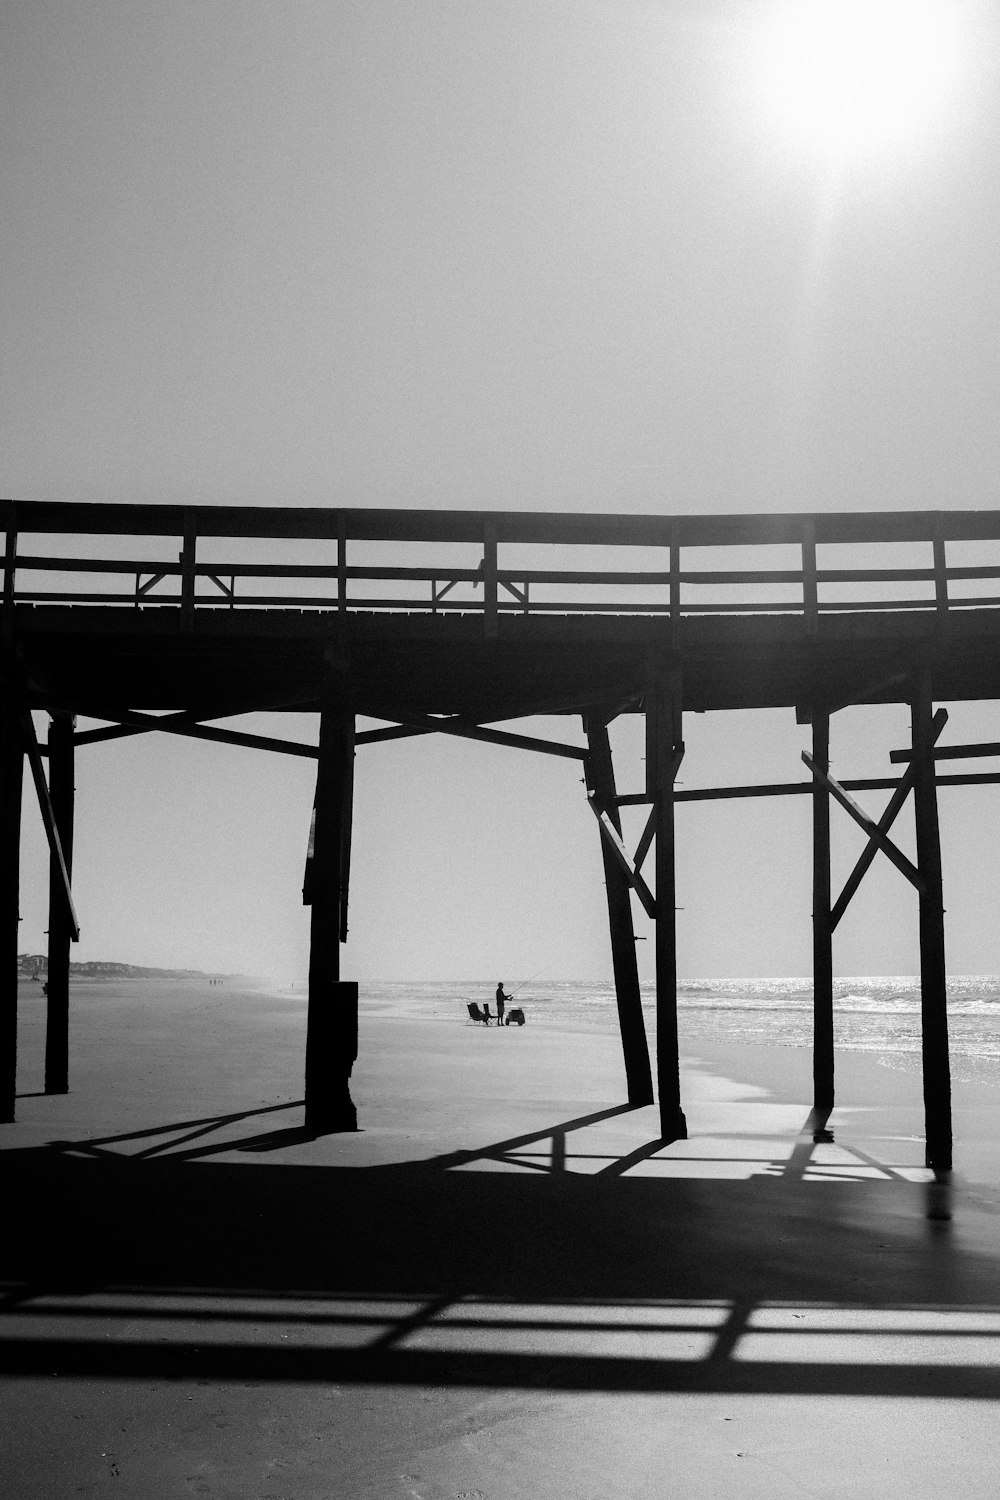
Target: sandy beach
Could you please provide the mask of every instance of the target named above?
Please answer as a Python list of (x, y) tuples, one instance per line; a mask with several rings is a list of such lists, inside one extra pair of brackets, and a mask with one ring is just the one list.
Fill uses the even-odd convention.
[(1000, 1276), (1000, 1089), (985, 1082), (955, 1086), (956, 1176), (948, 1189), (923, 1168), (920, 1078), (843, 1052), (830, 1140), (813, 1140), (807, 1050), (692, 1042), (681, 1071), (689, 1140), (660, 1145), (655, 1109), (627, 1109), (617, 1038), (538, 1026), (496, 1031), (445, 1021), (364, 1016), (354, 1090), (361, 1130), (312, 1140), (302, 1132), (303, 998), (262, 989), (148, 981), (74, 988), (70, 1095), (42, 1095), (40, 987), (24, 985), (17, 1124), (0, 1127), (8, 1215), (2, 1250), (3, 1493), (15, 1496), (230, 1497), (234, 1500), (484, 1500), (672, 1496), (993, 1496), (1000, 1459)]

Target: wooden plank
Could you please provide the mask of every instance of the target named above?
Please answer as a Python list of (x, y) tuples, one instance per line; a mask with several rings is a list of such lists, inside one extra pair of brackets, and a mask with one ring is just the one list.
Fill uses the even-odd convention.
[(828, 789), (849, 814), (918, 891), (923, 890), (923, 882), (919, 871), (907, 858), (880, 830), (878, 826), (835, 779), (817, 766), (808, 752), (802, 751), (801, 755), (804, 762), (814, 774)]
[(630, 894), (634, 879), (621, 865), (621, 824), (614, 806), (615, 792), (614, 767), (606, 721), (598, 715), (587, 715), (584, 722), (590, 754), (584, 764), (587, 789), (594, 799), (591, 803), (592, 810), (603, 809), (610, 825), (618, 837), (619, 849), (609, 842), (601, 824), (601, 845), (606, 891), (617, 1007), (629, 1103), (639, 1106), (653, 1103), (653, 1083), (641, 999)]

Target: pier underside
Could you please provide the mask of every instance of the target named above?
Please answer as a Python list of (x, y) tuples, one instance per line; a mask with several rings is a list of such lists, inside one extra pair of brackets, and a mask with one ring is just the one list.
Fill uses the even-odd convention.
[(701, 618), (672, 623), (658, 619), (501, 616), (494, 639), (484, 639), (481, 617), (353, 613), (342, 622), (321, 611), (200, 611), (190, 626), (173, 610), (126, 611), (114, 608), (17, 606), (16, 625), (32, 707), (86, 709), (86, 705), (132, 710), (185, 710), (209, 718), (259, 708), (318, 711), (330, 662), (356, 713), (376, 717), (439, 714), (485, 723), (540, 714), (580, 713), (592, 707), (637, 708), (655, 671), (680, 670), (684, 711), (828, 706), (906, 701), (914, 671), (930, 671), (933, 697), (950, 701), (1000, 697), (1000, 612), (974, 609), (950, 615), (944, 631), (933, 614), (913, 612), (844, 614), (823, 619), (809, 631), (801, 616)]
[[(938, 782), (998, 781), (994, 774), (937, 776), (937, 759), (1000, 753), (1000, 746), (947, 746), (943, 702), (1000, 698), (999, 515), (989, 511), (695, 517), (25, 504), (0, 501), (5, 532), (0, 663), (0, 1115), (14, 1118), (18, 864), (23, 769), (28, 764), (50, 845), (48, 1092), (67, 1091), (68, 952), (79, 931), (71, 890), (74, 754), (88, 743), (157, 730), (316, 760), (318, 778), (302, 899), (312, 908), (305, 1114), (316, 1133), (357, 1128), (349, 1081), (357, 1047), (357, 987), (340, 973), (350, 876), (354, 755), (359, 745), (413, 734), (448, 733), (578, 761), (599, 832), (629, 1103), (659, 1102), (663, 1139), (685, 1136), (677, 1059), (674, 802), (696, 798), (805, 794), (813, 799), (814, 1127), (822, 1133), (834, 1102), (832, 934), (874, 857), (886, 855), (919, 895), (924, 1087), (928, 1166), (947, 1172), (952, 1156), (942, 884), (936, 798)], [(806, 779), (779, 787), (675, 788), (684, 753), (684, 713), (781, 708), (814, 727)], [(850, 704), (907, 704), (913, 732), (895, 779), (840, 784), (829, 774), (829, 717)], [(644, 716), (645, 787), (618, 794), (607, 726), (622, 713)], [(633, 901), (655, 922), (656, 1058), (651, 1068), (634, 959)], [(830, 819), (834, 801), (863, 828), (868, 846), (836, 900), (830, 884)], [(318, 714), (319, 745), (252, 734), (217, 722), (259, 711)], [(513, 721), (552, 715), (578, 716), (584, 733), (544, 741)], [(890, 826), (911, 795), (916, 823), (916, 864), (891, 842)], [(858, 786), (891, 788), (892, 798), (877, 824), (849, 796)], [(646, 804), (647, 824), (633, 852), (623, 844), (620, 806)], [(51, 715), (47, 744), (38, 744), (33, 712)], [(76, 717), (105, 721), (107, 727), (76, 729)]]

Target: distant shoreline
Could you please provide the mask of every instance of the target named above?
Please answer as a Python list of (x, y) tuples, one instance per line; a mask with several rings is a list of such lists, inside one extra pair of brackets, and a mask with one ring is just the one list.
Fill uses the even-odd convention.
[[(254, 980), (254, 976), (192, 969), (177, 969), (149, 967), (111, 961), (71, 961), (69, 965), (70, 977), (78, 979), (112, 980), (116, 979), (213, 980), (222, 979), (244, 981)], [(43, 981), (47, 978), (48, 969), (44, 955), (18, 955), (18, 978)]]

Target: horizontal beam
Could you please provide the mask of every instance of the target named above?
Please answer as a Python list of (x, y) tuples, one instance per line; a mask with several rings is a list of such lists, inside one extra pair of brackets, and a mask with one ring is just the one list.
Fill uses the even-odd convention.
[[(438, 718), (407, 713), (402, 715), (377, 712), (366, 707), (361, 710), (364, 716), (390, 720), (412, 732), (427, 733), (440, 733), (506, 747), (523, 749), (584, 762), (588, 753), (585, 749), (556, 742), (485, 728), (458, 717)], [(370, 731), (357, 735), (356, 743), (374, 743), (377, 735), (380, 739), (400, 737), (398, 734), (387, 735), (380, 731)]]
[[(935, 747), (933, 754), (935, 760), (974, 758), (982, 758), (1000, 755), (1000, 742), (984, 742), (984, 743)], [(912, 749), (891, 751), (889, 757), (890, 762), (896, 764), (906, 764), (912, 760)]]
[(995, 508), (957, 511), (833, 512), (774, 514), (685, 515), (492, 511), (294, 507), (203, 506), (34, 501), (0, 500), (0, 527), (26, 533), (181, 537), (188, 517), (195, 536), (319, 539), (482, 542), (486, 526), (495, 526), (498, 543), (601, 544), (623, 546), (697, 546), (800, 544), (807, 521), (813, 526), (817, 543), (932, 541), (936, 535), (946, 540), (994, 540), (1000, 538), (1000, 515)]
[[(318, 758), (318, 747), (297, 742), (210, 727), (200, 722), (192, 722), (187, 714), (154, 715), (74, 703), (71, 710), (83, 717), (101, 719), (117, 726), (127, 727), (130, 732), (163, 732), (190, 738), (249, 748), (260, 749), (314, 760)], [(88, 731), (74, 737), (75, 744), (86, 744), (117, 736), (100, 731)]]
[[(688, 802), (812, 794), (814, 787), (809, 781), (777, 784), (700, 789), (676, 790), (674, 800)], [(980, 786), (1000, 784), (1000, 772), (939, 775), (934, 780), (937, 787)], [(898, 778), (843, 779), (839, 784), (848, 791), (895, 790), (899, 784)], [(645, 794), (625, 794), (616, 799), (618, 806), (633, 806), (648, 805), (652, 800)]]

